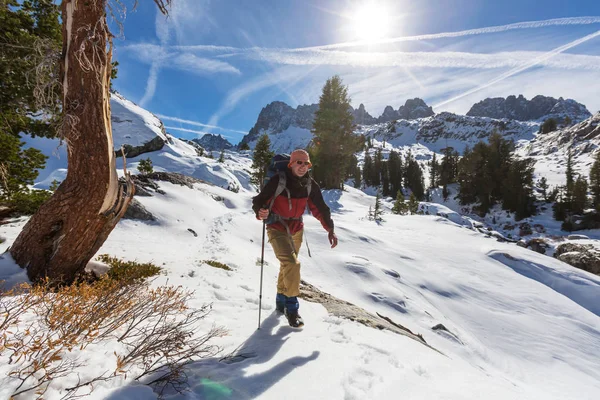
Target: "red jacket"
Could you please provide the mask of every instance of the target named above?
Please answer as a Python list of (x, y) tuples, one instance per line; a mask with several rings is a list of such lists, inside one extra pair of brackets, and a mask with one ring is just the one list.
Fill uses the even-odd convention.
[[(299, 219), (303, 214), (307, 204), (313, 216), (319, 220), (326, 231), (331, 232), (334, 228), (334, 224), (331, 218), (331, 213), (329, 208), (325, 203), (322, 196), (320, 188), (316, 182), (310, 177), (308, 173), (302, 177), (298, 177), (294, 176), (289, 168), (286, 171), (286, 186), (289, 191), (290, 198), (288, 202), (288, 192), (284, 190), (275, 200), (270, 212), (276, 214), (285, 219), (291, 234), (293, 234), (303, 229), (303, 222)], [(269, 181), (258, 195), (253, 198), (253, 209), (258, 219), (258, 212), (260, 208), (268, 208), (271, 200), (277, 188), (279, 181), (279, 175), (275, 175)], [(281, 231), (287, 231), (281, 222), (268, 223), (270, 227)], [(311, 189), (309, 198), (307, 189), (308, 179), (311, 179)]]

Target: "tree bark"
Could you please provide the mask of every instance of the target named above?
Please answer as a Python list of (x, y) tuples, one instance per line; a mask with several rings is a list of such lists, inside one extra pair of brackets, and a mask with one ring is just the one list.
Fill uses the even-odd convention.
[(127, 173), (127, 183), (124, 187), (118, 181), (112, 136), (109, 95), (112, 49), (111, 36), (106, 23), (106, 0), (62, 0), (63, 39), (63, 62), (62, 69), (64, 122), (62, 135), (67, 145), (68, 161), (68, 171), (67, 176), (55, 193), (28, 222), (10, 249), (11, 256), (21, 267), (26, 268), (29, 278), (34, 282), (48, 277), (54, 284), (71, 283), (100, 248), (125, 212), (134, 192), (134, 187)]

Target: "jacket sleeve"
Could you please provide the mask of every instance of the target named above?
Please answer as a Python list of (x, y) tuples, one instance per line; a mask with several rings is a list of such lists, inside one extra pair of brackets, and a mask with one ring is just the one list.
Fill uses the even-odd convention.
[(334, 230), (334, 224), (331, 218), (331, 213), (330, 209), (325, 202), (322, 196), (321, 190), (318, 184), (313, 179), (311, 183), (311, 191), (309, 196), (308, 203), (310, 210), (314, 217), (318, 219), (323, 227), (326, 231), (331, 232)]
[(252, 208), (258, 220), (258, 212), (260, 208), (268, 208), (269, 203), (275, 192), (277, 188), (279, 181), (279, 175), (274, 175), (267, 183), (259, 194), (252, 198)]

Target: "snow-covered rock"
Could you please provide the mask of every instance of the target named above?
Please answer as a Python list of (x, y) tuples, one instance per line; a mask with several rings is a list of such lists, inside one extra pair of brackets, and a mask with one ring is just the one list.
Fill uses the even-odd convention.
[(200, 138), (196, 138), (191, 140), (203, 148), (209, 150), (215, 150), (219, 151), (223, 149), (230, 149), (234, 146), (220, 134), (205, 134)]

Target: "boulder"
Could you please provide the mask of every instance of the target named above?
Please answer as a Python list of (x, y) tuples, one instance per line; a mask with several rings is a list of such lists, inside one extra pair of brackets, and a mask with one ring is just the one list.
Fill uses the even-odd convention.
[(586, 245), (570, 243), (565, 243), (558, 246), (554, 254), (554, 257), (575, 267), (595, 274), (600, 275), (600, 252), (594, 248), (594, 246), (590, 244)]
[(123, 219), (129, 219), (145, 221), (156, 221), (156, 217), (147, 210), (138, 200), (134, 198), (129, 205), (124, 215), (123, 214)]

